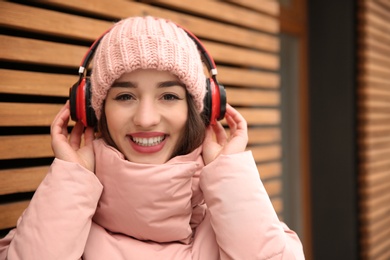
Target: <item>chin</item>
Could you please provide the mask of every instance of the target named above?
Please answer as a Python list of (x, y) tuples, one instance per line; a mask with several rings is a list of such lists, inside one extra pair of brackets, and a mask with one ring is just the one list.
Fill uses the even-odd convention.
[(143, 164), (163, 164), (167, 162), (171, 157), (165, 156), (164, 157), (160, 156), (156, 157), (152, 155), (144, 155), (140, 157), (128, 156), (126, 156), (126, 159), (131, 162)]

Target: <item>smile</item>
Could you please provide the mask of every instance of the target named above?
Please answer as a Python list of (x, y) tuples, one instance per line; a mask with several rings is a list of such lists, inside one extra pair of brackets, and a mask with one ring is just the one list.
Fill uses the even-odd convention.
[(165, 139), (165, 135), (163, 136), (161, 136), (149, 138), (131, 137), (132, 141), (138, 145), (147, 147), (148, 146), (154, 146), (160, 144)]

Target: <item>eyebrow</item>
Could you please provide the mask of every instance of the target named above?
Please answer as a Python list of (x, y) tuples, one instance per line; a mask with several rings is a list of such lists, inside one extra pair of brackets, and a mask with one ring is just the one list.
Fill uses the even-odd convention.
[[(175, 86), (180, 86), (184, 88), (187, 87), (183, 83), (179, 81), (174, 80), (172, 81), (167, 81), (159, 82), (158, 84), (158, 88), (170, 87)], [(117, 87), (124, 88), (137, 88), (137, 84), (133, 82), (129, 81), (115, 81), (112, 86), (113, 88)]]

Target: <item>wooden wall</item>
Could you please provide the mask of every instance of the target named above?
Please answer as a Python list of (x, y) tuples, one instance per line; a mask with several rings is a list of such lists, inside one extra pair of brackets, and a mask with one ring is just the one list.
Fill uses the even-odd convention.
[(0, 37), (0, 179), (0, 229), (3, 235), (16, 224), (16, 220), (28, 204), (35, 190), (46, 173), (53, 157), (50, 145), (49, 127), (53, 118), (67, 99), (69, 89), (78, 79), (77, 71), (81, 59), (94, 39), (111, 26), (112, 22), (125, 17), (139, 15), (153, 15), (170, 19), (189, 29), (201, 39), (217, 63), (219, 74), (218, 79), (227, 89), (228, 102), (237, 108), (248, 121), (250, 138), (248, 149), (253, 151), (259, 171), (279, 216), (283, 218), (283, 205), (281, 199), (281, 162), (282, 150), (280, 142), (281, 134), (280, 94), (279, 89), (279, 24), (278, 19), (279, 7), (276, 1), (262, 1), (240, 0), (220, 1), (200, 0), (196, 1), (182, 0), (148, 1), (104, 0), (50, 0), (46, 1), (0, 1), (0, 26), (2, 30)]
[(359, 73), (358, 84), (358, 129), (359, 157), (360, 161), (359, 172), (360, 218), (360, 238), (362, 259), (390, 259), (390, 1), (384, 0), (359, 0), (358, 16), (358, 69)]

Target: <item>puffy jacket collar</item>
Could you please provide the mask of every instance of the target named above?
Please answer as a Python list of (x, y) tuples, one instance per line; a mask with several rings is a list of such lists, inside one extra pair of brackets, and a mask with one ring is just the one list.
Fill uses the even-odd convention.
[(149, 240), (160, 242), (180, 241), (186, 244), (191, 240), (193, 223), (191, 219), (193, 207), (203, 202), (203, 197), (199, 188), (199, 172), (203, 164), (199, 148), (187, 155), (176, 157), (164, 164), (158, 165), (140, 164), (127, 161), (122, 154), (100, 139), (94, 141), (94, 145), (96, 164), (96, 174), (104, 188), (94, 217), (94, 221), (111, 232), (122, 233), (140, 240)]

